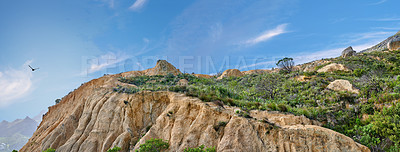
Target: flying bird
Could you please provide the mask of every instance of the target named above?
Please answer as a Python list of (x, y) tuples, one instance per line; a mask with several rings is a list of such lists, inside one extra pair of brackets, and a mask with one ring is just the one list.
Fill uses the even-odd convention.
[(28, 65), (31, 69), (33, 71), (40, 69), (38, 68), (33, 68), (29, 65)]

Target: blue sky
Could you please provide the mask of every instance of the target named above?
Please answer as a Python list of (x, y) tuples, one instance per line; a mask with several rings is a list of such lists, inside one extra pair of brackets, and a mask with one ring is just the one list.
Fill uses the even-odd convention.
[[(296, 63), (302, 63), (318, 59), (339, 56), (343, 49), (350, 46), (359, 51), (375, 44), (396, 33), (400, 28), (400, 15), (398, 8), (400, 1), (392, 0), (357, 0), (351, 1), (339, 0), (333, 1), (267, 0), (263, 1), (245, 0), (230, 1), (226, 0), (184, 0), (166, 1), (144, 0), (70, 0), (66, 1), (42, 0), (15, 0), (0, 2), (0, 120), (10, 120), (36, 115), (41, 111), (54, 104), (55, 99), (61, 98), (78, 87), (83, 83), (106, 74), (111, 74), (134, 70), (141, 70), (153, 67), (157, 59), (166, 59), (183, 71), (210, 74), (219, 72), (229, 68), (237, 68), (244, 70), (273, 68), (276, 60), (286, 56), (293, 57)], [(29, 71), (28, 64), (41, 68), (35, 72)]]

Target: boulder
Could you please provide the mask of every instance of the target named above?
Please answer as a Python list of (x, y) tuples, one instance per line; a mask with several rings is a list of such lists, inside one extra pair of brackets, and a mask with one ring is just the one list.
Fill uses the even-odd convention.
[(304, 72), (312, 72), (316, 70), (314, 69), (318, 66), (329, 63), (332, 61), (324, 60), (318, 60), (316, 61), (315, 61), (303, 64), (302, 67)]
[(180, 79), (177, 84), (177, 85), (182, 86), (187, 86), (189, 82), (187, 81), (189, 80), (184, 79)]
[(336, 80), (332, 82), (326, 87), (329, 89), (337, 91), (346, 91), (354, 93), (359, 94), (359, 90), (353, 87), (353, 85), (347, 80)]
[(170, 73), (174, 75), (176, 75), (181, 74), (180, 70), (175, 68), (174, 66), (165, 60), (158, 60), (156, 66), (154, 68), (148, 69), (143, 71), (144, 75), (152, 76), (153, 75), (166, 75)]
[(306, 82), (312, 79), (310, 78), (312, 77), (302, 75), (301, 76), (297, 76), (294, 78), (298, 81), (302, 82)]
[(327, 72), (342, 71), (350, 71), (349, 69), (344, 66), (345, 65), (335, 63), (331, 63), (331, 64), (325, 66), (318, 70), (316, 71), (319, 73), (323, 72)]
[(387, 44), (387, 48), (391, 51), (398, 50), (400, 49), (400, 38), (395, 38), (397, 39), (393, 39)]
[(349, 46), (349, 47), (342, 51), (341, 56), (341, 57), (346, 58), (347, 57), (356, 55), (356, 50), (355, 52), (351, 46)]
[(221, 79), (225, 77), (229, 77), (233, 76), (234, 77), (238, 77), (243, 76), (243, 72), (242, 74), (238, 69), (230, 69), (226, 70), (222, 73), (223, 74), (216, 79)]

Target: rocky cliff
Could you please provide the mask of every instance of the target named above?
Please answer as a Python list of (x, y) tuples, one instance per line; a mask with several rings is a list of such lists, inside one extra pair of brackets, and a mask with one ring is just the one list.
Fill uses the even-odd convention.
[[(157, 138), (168, 140), (170, 146), (168, 151), (182, 151), (187, 147), (196, 147), (203, 144), (207, 147), (215, 146), (218, 151), (370, 151), (367, 147), (355, 142), (350, 138), (334, 131), (318, 126), (321, 124), (303, 116), (265, 111), (249, 111), (249, 117), (241, 117), (239, 108), (226, 106), (222, 107), (211, 102), (204, 102), (196, 98), (186, 96), (182, 94), (161, 91), (152, 93), (148, 91), (129, 94), (113, 92), (113, 87), (123, 84), (118, 81), (119, 77), (142, 75), (147, 72), (154, 73), (147, 71), (135, 71), (113, 75), (109, 75), (87, 82), (63, 98), (60, 103), (50, 107), (36, 131), (30, 140), (20, 151), (37, 152), (50, 148), (54, 148), (59, 152), (84, 151), (105, 151), (114, 146), (119, 146), (124, 151), (133, 151), (148, 139)], [(178, 71), (174, 68), (166, 68), (166, 73), (170, 73), (168, 69)]]

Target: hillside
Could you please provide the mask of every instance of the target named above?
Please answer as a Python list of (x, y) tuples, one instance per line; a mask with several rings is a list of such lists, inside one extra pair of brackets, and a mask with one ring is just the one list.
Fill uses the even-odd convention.
[(14, 149), (20, 149), (25, 144), (35, 131), (37, 127), (38, 123), (32, 119), (28, 117), (24, 118), (26, 119), (18, 119), (11, 122), (3, 121), (0, 124), (0, 152), (8, 152), (13, 150)]
[(218, 151), (397, 151), (400, 147), (400, 105), (398, 101), (400, 97), (400, 50), (385, 50), (366, 52), (334, 58), (315, 61), (293, 67), (290, 72), (282, 69), (241, 71), (234, 69), (229, 69), (220, 75), (214, 76), (182, 73), (167, 61), (159, 60), (154, 68), (142, 71), (133, 71), (112, 75), (107, 75), (84, 84), (63, 98), (60, 103), (50, 107), (32, 138), (20, 151), (42, 151), (51, 147), (59, 151), (106, 151), (115, 146), (121, 147), (123, 151), (133, 151), (152, 138), (167, 140), (169, 146), (168, 151), (182, 151), (186, 148), (202, 146), (213, 147)]

